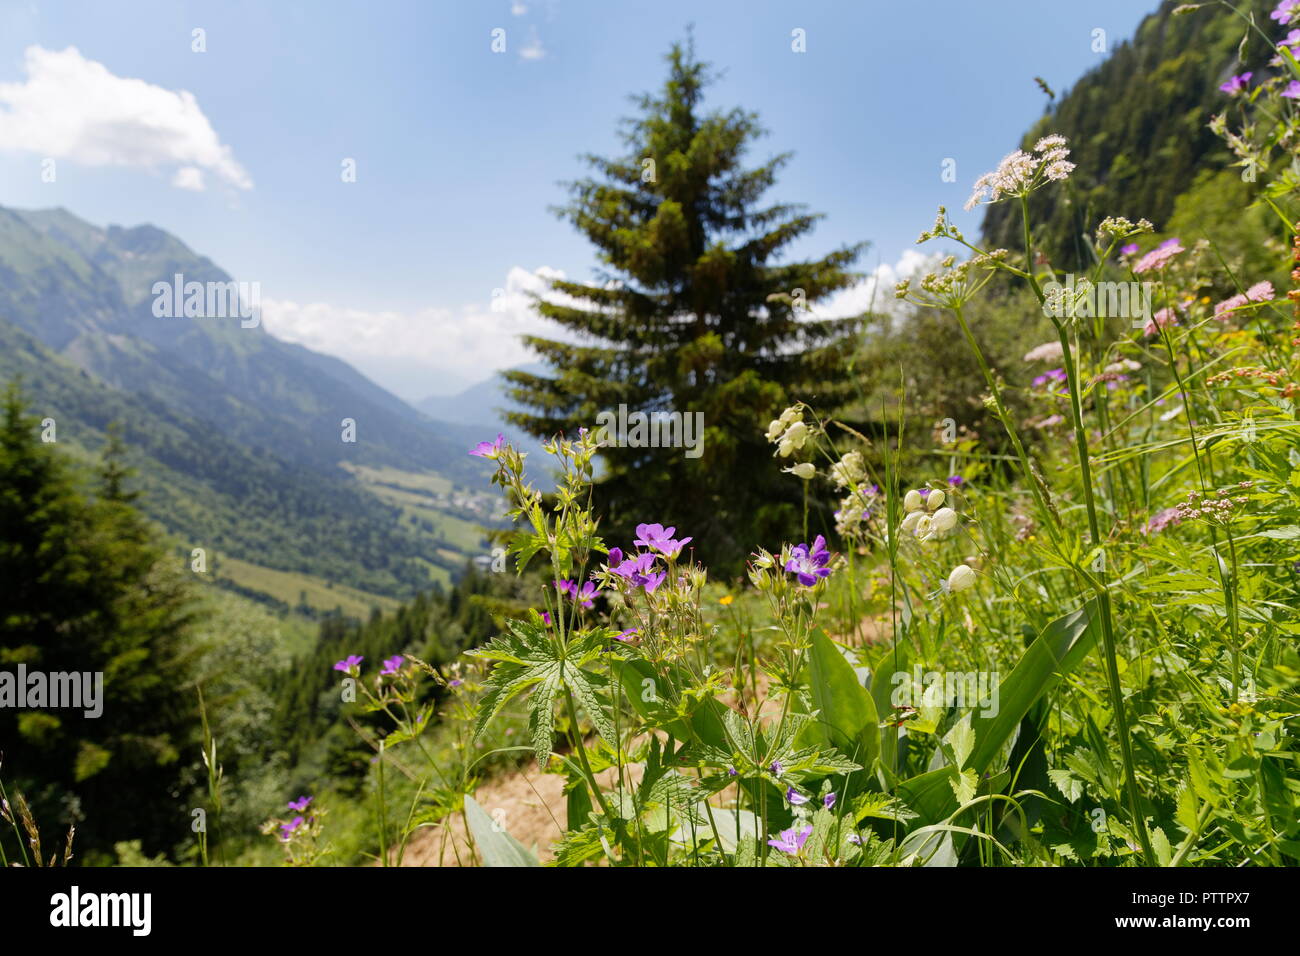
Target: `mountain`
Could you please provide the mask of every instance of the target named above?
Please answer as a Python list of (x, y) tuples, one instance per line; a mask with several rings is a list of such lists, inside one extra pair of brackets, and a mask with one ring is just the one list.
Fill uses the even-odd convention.
[[(1206, 4), (1178, 15), (1179, 0), (1167, 0), (1142, 21), (1131, 42), (1124, 42), (1056, 101), (1027, 133), (1021, 147), (1027, 149), (1042, 136), (1056, 132), (1068, 138), (1076, 168), (1064, 188), (1041, 190), (1029, 197), (1039, 245), (1060, 268), (1076, 270), (1091, 263), (1084, 240), (1107, 215), (1150, 220), (1163, 235), (1210, 236), (1228, 260), (1237, 259), (1253, 274), (1267, 273), (1277, 260), (1276, 252), (1263, 249), (1258, 237), (1269, 234), (1263, 209), (1240, 212), (1255, 198), (1220, 138), (1209, 128), (1210, 118), (1234, 105), (1218, 87), (1234, 73), (1254, 69), (1274, 55), (1267, 39), (1278, 31), (1268, 15), (1277, 0), (1251, 0), (1239, 5), (1241, 15), (1224, 5)], [(1012, 202), (988, 206), (982, 230), (989, 246), (1023, 250), (1019, 205)]]
[[(448, 424), (459, 424), (471, 427), (483, 438), (490, 438), (499, 433), (504, 434), (515, 447), (531, 455), (530, 465), (547, 460), (540, 442), (506, 420), (505, 413), (509, 411), (522, 411), (523, 407), (512, 401), (505, 392), (507, 384), (500, 372), (453, 395), (431, 395), (415, 403), (416, 408), (434, 420)], [(547, 374), (547, 366), (541, 362), (519, 366), (517, 370), (539, 375)], [(540, 487), (546, 483), (544, 474), (539, 472), (531, 477)]]
[[(487, 467), (465, 453), (482, 429), (432, 420), (342, 362), (276, 339), (235, 311), (228, 317), (167, 318), (156, 315), (156, 283), (201, 282), (205, 290), (230, 288), (231, 276), (169, 234), (152, 226), (98, 228), (63, 210), (20, 211), (0, 207), (0, 379), (22, 378), (24, 393), (41, 416), (56, 419), (58, 439), (88, 452), (99, 447), (109, 421), (120, 421), (144, 489), (143, 506), (179, 544), (215, 548), (238, 573), (228, 583), (287, 602), (284, 588), (303, 583), (303, 593), (339, 585), (370, 595), (403, 597), (449, 577), (486, 548), (477, 524), (492, 521), (496, 501), (483, 493)], [(345, 432), (344, 419), (355, 423), (355, 441)], [(251, 305), (251, 294), (232, 304)]]

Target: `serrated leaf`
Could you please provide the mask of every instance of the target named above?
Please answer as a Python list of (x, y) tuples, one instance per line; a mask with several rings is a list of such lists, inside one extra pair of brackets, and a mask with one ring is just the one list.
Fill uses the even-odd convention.
[(1072, 803), (1076, 802), (1084, 793), (1084, 783), (1067, 770), (1060, 768), (1052, 768), (1048, 770), (1048, 775), (1052, 782), (1063, 795)]

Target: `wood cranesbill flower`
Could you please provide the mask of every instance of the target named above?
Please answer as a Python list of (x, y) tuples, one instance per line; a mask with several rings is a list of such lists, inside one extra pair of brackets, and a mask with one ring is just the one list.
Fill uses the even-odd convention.
[(364, 656), (350, 655), (348, 657), (335, 663), (333, 667), (334, 670), (352, 674), (355, 670), (359, 670), (360, 663), (364, 660)]
[(288, 802), (288, 808), (295, 811), (302, 812), (306, 810), (314, 798), (310, 796), (303, 796), (296, 800)]
[(1219, 90), (1230, 95), (1235, 95), (1246, 89), (1253, 74), (1249, 72), (1230, 77), (1228, 81), (1220, 85)]
[(809, 798), (801, 794), (793, 787), (788, 787), (786, 794), (786, 800), (793, 806), (799, 806), (809, 803)]
[(478, 457), (482, 457), (494, 460), (499, 456), (505, 445), (505, 439), (503, 434), (499, 433), (495, 441), (481, 441), (474, 448), (469, 451), (469, 455)]
[(402, 655), (396, 655), (388, 659), (382, 661), (383, 667), (381, 670), (381, 676), (389, 676), (398, 674), (404, 659)]
[(829, 576), (831, 572), (828, 566), (831, 556), (823, 536), (819, 534), (810, 545), (802, 543), (793, 547), (790, 552), (790, 557), (784, 568), (785, 572), (795, 574), (802, 585), (808, 587), (815, 585), (819, 580)]

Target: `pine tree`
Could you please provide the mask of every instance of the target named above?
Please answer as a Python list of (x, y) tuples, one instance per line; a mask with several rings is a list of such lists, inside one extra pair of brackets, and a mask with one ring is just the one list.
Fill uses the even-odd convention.
[(576, 343), (526, 335), (525, 340), (551, 367), (549, 376), (509, 371), (512, 397), (526, 408), (510, 418), (538, 438), (594, 427), (601, 412), (701, 413), (705, 429), (701, 457), (687, 458), (682, 448), (610, 447), (595, 495), (606, 540), (626, 547), (636, 523), (660, 521), (694, 537), (696, 553), (713, 567), (732, 571), (756, 544), (774, 545), (799, 529), (802, 501), (800, 483), (781, 472), (763, 435), (769, 420), (797, 398), (833, 408), (852, 392), (843, 367), (855, 347), (856, 320), (818, 320), (806, 308), (859, 278), (849, 270), (866, 244), (842, 248), (814, 261), (782, 262), (783, 249), (812, 230), (821, 217), (793, 204), (759, 205), (791, 154), (782, 154), (753, 169), (743, 165), (750, 144), (762, 134), (756, 115), (739, 109), (704, 113), (701, 99), (713, 75), (687, 42), (668, 53), (669, 76), (660, 94), (638, 97), (639, 115), (624, 121), (625, 156), (618, 158), (584, 157), (598, 175), (570, 184), (571, 203), (557, 210), (597, 246), (601, 269), (598, 284), (555, 280), (535, 304), (540, 314), (566, 328)]

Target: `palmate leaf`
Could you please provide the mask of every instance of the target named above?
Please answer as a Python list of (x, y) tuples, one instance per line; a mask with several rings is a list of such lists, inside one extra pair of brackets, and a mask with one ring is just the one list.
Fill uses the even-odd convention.
[(617, 737), (595, 689), (606, 684), (605, 678), (581, 669), (596, 658), (612, 638), (614, 632), (603, 628), (574, 636), (564, 648), (548, 631), (540, 616), (534, 610), (528, 620), (507, 620), (507, 633), (499, 635), (469, 654), (496, 662), (485, 683), (486, 689), (476, 721), (474, 739), (479, 739), (491, 722), (508, 702), (529, 689), (535, 687), (527, 706), (530, 737), (539, 765), (544, 765), (549, 757), (554, 734), (554, 706), (567, 689), (574, 694), (602, 738), (612, 746)]

